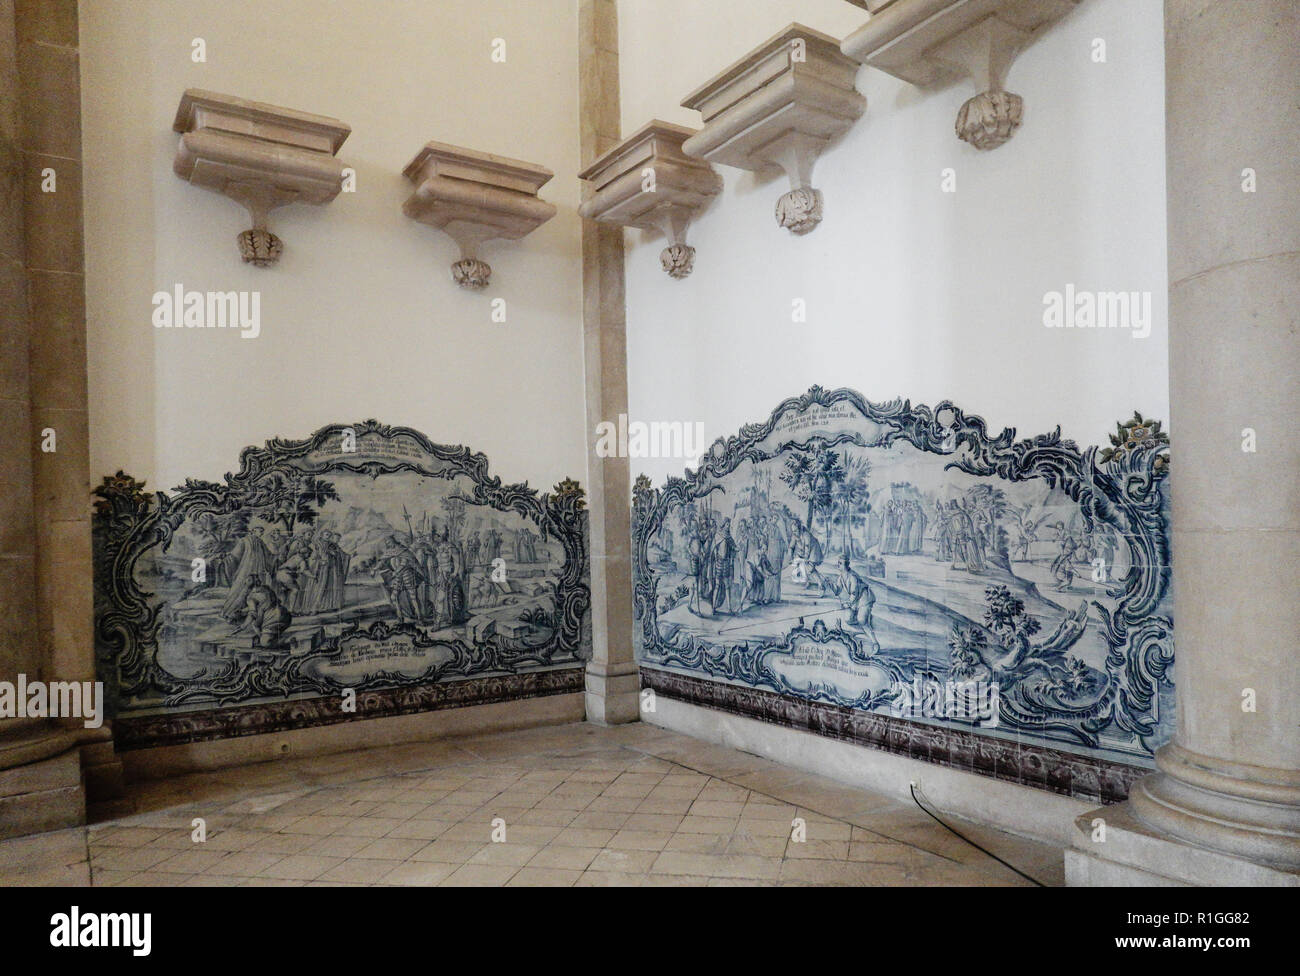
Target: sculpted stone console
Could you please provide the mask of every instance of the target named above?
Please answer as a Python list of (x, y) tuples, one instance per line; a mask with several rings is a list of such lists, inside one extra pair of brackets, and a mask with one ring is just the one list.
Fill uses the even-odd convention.
[(254, 226), (239, 235), (238, 242), (243, 261), (263, 268), (277, 263), (283, 242), (266, 228), (269, 211), (291, 203), (326, 204), (335, 198), (342, 188), (343, 164), (334, 157), (352, 130), (339, 120), (192, 88), (183, 94), (172, 128), (182, 134), (172, 169), (185, 181), (224, 194), (247, 208)]
[(578, 176), (590, 182), (595, 193), (578, 208), (580, 216), (621, 226), (660, 229), (670, 240), (659, 257), (666, 273), (675, 280), (688, 276), (693, 268), (695, 249), (684, 242), (689, 223), (721, 190), (722, 180), (709, 164), (687, 157), (681, 150), (682, 143), (696, 131), (654, 119), (596, 160)]
[(682, 100), (683, 107), (700, 111), (705, 127), (681, 145), (686, 155), (757, 172), (780, 167), (788, 176), (792, 188), (777, 201), (777, 222), (797, 235), (811, 231), (822, 219), (822, 194), (810, 184), (813, 165), (828, 143), (848, 129), (864, 112), (867, 101), (853, 88), (858, 65), (842, 53), (835, 38), (793, 23)]
[(942, 84), (968, 76), (980, 91), (961, 106), (955, 125), (957, 136), (981, 151), (996, 148), (1011, 138), (1024, 117), (1022, 96), (1004, 90), (1007, 72), (1016, 55), (1044, 30), (1073, 9), (1080, 0), (848, 0), (869, 10), (872, 16), (863, 27), (846, 37), (841, 46), (843, 53), (858, 63), (869, 65), (920, 87)]
[(458, 243), (462, 257), (451, 266), (454, 280), (463, 288), (480, 290), (488, 285), (492, 268), (478, 257), (478, 248), (483, 242), (499, 238), (518, 241), (554, 216), (557, 207), (537, 197), (538, 190), (554, 176), (550, 170), (534, 164), (430, 141), (403, 170), (403, 175), (415, 185), (415, 191), (403, 205), (405, 216), (444, 231)]

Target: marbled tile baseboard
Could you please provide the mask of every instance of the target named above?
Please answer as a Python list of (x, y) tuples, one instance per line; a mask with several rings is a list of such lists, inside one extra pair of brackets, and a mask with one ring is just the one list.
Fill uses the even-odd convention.
[(338, 698), (313, 698), (236, 707), (119, 718), (114, 723), (116, 748), (124, 751), (245, 736), (492, 703), (581, 692), (584, 687), (584, 668), (578, 667), (433, 683), (421, 686), (358, 692), (356, 714), (340, 712)]
[(974, 733), (929, 725), (887, 715), (805, 700), (770, 692), (643, 667), (640, 671), (643, 687), (673, 699), (819, 735), (1055, 793), (1090, 802), (1111, 803), (1126, 800), (1131, 784), (1151, 770)]

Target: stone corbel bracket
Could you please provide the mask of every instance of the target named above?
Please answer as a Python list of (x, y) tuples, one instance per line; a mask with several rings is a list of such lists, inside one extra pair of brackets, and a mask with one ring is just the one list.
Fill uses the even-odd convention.
[(873, 67), (918, 86), (927, 87), (969, 78), (979, 92), (960, 107), (955, 126), (957, 136), (981, 151), (996, 148), (1011, 138), (1023, 119), (1023, 98), (1005, 90), (1006, 75), (1015, 57), (1043, 31), (1070, 12), (1080, 0), (849, 0), (871, 11), (871, 17), (863, 27), (846, 37), (841, 46), (843, 53), (857, 62)]
[(266, 228), (269, 211), (292, 203), (325, 204), (336, 198), (342, 187), (343, 163), (334, 157), (352, 130), (339, 120), (192, 88), (183, 94), (172, 128), (182, 134), (173, 165), (174, 172), (189, 183), (219, 192), (247, 207), (253, 227), (237, 236), (243, 261), (262, 268), (276, 264), (282, 250), (282, 242)]
[(654, 119), (596, 160), (578, 176), (590, 182), (593, 194), (577, 209), (581, 217), (628, 227), (660, 230), (670, 241), (659, 256), (665, 272), (675, 279), (687, 277), (693, 269), (695, 249), (686, 243), (685, 236), (690, 223), (722, 189), (722, 179), (709, 164), (686, 156), (680, 147), (696, 130)]
[(705, 126), (682, 144), (686, 155), (755, 172), (784, 169), (792, 188), (779, 199), (775, 208), (778, 224), (796, 234), (808, 233), (822, 220), (822, 195), (810, 182), (815, 161), (829, 143), (849, 128), (864, 112), (867, 100), (853, 88), (858, 64), (844, 55), (834, 37), (793, 23), (685, 98), (681, 105), (700, 112)]
[(402, 205), (405, 216), (445, 232), (457, 242), (462, 257), (452, 265), (452, 276), (459, 286), (477, 291), (488, 285), (492, 268), (477, 256), (480, 245), (492, 239), (519, 240), (554, 216), (557, 207), (537, 197), (538, 190), (554, 176), (550, 170), (534, 164), (430, 141), (402, 171), (417, 189)]

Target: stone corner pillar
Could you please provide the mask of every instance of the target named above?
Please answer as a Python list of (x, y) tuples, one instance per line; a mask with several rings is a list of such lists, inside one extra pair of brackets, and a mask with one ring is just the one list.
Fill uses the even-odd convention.
[[(1171, 477), (1173, 568), (1178, 723), (1174, 739), (1156, 753), (1158, 771), (1135, 784), (1126, 804), (1085, 815), (1067, 862), (1070, 883), (1299, 884), (1300, 878), (1300, 444), (1294, 429), (1300, 410), (1300, 43), (1300, 6), (1292, 0), (1165, 0), (1171, 431), (1175, 460)], [(1101, 843), (1092, 837), (1098, 818), (1108, 826)]]
[[(91, 682), (95, 681), (84, 302), (78, 9), (75, 0), (0, 0), (0, 315), (4, 316), (0, 345), (0, 619), (0, 682)], [(86, 729), (84, 716), (0, 719), (0, 838), (85, 823), (86, 800), (122, 792), (121, 765), (114, 754), (110, 728)]]
[[(603, 420), (615, 421), (628, 410), (623, 236), (621, 228), (582, 221), (583, 315), (590, 522), (593, 657), (586, 667), (586, 720), (606, 726), (639, 720), (639, 673), (632, 647), (633, 607), (631, 569), (631, 486), (628, 458), (597, 456), (594, 429)], [(619, 95), (617, 14), (614, 0), (581, 0), (579, 7), (579, 107), (581, 162), (587, 164), (621, 140)]]

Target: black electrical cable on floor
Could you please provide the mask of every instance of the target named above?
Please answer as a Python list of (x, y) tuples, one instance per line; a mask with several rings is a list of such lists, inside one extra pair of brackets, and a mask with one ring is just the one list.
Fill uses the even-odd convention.
[(965, 842), (988, 856), (1023, 878), (1040, 887), (1047, 887), (1043, 883), (1023, 872), (967, 837), (943, 821), (923, 805), (917, 796), (915, 784), (910, 784), (911, 795), (914, 801), (919, 808), (938, 823)]

